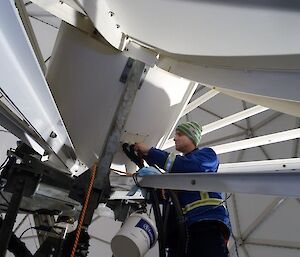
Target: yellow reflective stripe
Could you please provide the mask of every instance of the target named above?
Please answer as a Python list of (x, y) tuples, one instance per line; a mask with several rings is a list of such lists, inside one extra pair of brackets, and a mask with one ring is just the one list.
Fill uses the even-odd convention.
[(202, 200), (207, 199), (209, 198), (209, 194), (206, 192), (204, 192), (200, 191), (200, 195)]
[(187, 212), (192, 210), (196, 208), (201, 206), (212, 205), (220, 205), (224, 202), (223, 201), (222, 199), (214, 198), (208, 198), (210, 199), (199, 200), (192, 203), (188, 204), (183, 208), (182, 209), (183, 213), (186, 214)]
[(165, 163), (164, 168), (164, 169), (166, 172), (170, 172), (173, 166), (176, 156), (176, 154), (174, 153), (170, 153)]

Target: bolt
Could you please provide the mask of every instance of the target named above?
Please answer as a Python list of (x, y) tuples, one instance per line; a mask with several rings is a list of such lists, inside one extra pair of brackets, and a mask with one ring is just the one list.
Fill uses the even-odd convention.
[(240, 239), (237, 240), (237, 244), (240, 246), (242, 246), (244, 244), (244, 240), (240, 238)]
[(115, 25), (117, 26), (115, 27), (120, 28), (120, 25), (118, 24)]
[(110, 17), (114, 16), (115, 13), (111, 11), (109, 11), (109, 13)]
[(195, 185), (196, 184), (196, 180), (194, 179), (191, 180), (191, 185)]
[(50, 134), (51, 139), (52, 138), (56, 138), (57, 136), (57, 135), (53, 130)]

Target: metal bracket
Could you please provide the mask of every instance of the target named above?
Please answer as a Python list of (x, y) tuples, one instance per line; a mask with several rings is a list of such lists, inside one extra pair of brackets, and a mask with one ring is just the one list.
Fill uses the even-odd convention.
[(120, 78), (119, 81), (124, 84), (127, 82), (128, 76), (133, 65), (134, 61), (133, 59), (129, 58), (128, 58), (127, 62), (123, 70)]

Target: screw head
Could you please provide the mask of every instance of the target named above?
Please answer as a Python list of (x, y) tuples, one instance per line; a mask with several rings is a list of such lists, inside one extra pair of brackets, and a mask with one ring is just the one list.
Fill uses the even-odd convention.
[(53, 130), (50, 134), (51, 139), (52, 138), (56, 138), (57, 136), (57, 135)]

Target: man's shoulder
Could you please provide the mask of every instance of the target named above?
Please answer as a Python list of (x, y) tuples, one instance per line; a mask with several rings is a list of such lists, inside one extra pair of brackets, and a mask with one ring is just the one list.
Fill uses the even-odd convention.
[(218, 158), (217, 154), (215, 152), (212, 148), (206, 147), (202, 148), (198, 148), (195, 152), (194, 150), (194, 155), (197, 159), (198, 158), (209, 160), (217, 160)]
[(195, 153), (200, 154), (204, 154), (215, 155), (216, 157), (216, 154), (214, 150), (212, 148), (208, 147), (204, 147), (202, 148), (197, 148), (197, 151), (196, 149)]

